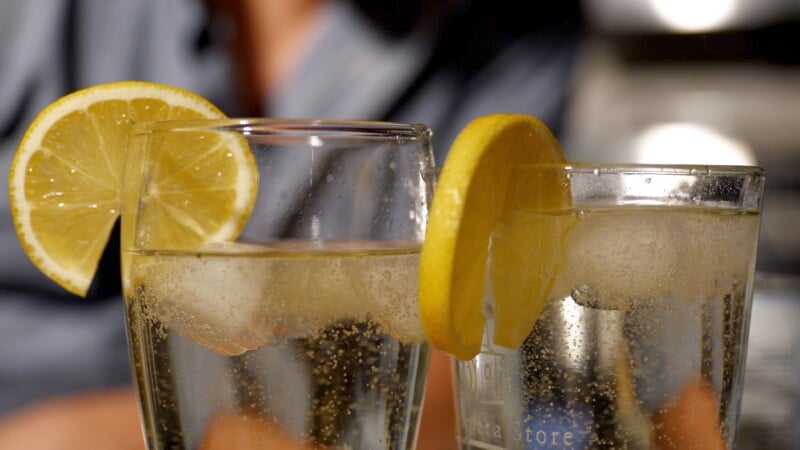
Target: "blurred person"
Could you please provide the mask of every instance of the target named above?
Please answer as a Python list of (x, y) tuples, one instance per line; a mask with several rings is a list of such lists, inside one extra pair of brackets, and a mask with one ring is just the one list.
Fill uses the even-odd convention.
[[(0, 3), (0, 168), (6, 174), (18, 142), (36, 113), (62, 95), (93, 84), (132, 79), (172, 84), (205, 96), (230, 116), (384, 120), (425, 123), (434, 130), (433, 147), (440, 166), (455, 135), (474, 117), (497, 112), (520, 112), (539, 117), (559, 135), (580, 33), (579, 9), (577, 0), (539, 5), (535, 15), (522, 14), (511, 3), (482, 0), (420, 0), (373, 3), (365, 0), (225, 1), (134, 0), (30, 0)], [(0, 199), (0, 450), (11, 448), (46, 449), (143, 448), (126, 346), (118, 263), (118, 236), (113, 236), (87, 300), (76, 298), (39, 273), (20, 249), (10, 217), (7, 186), (4, 182)], [(419, 447), (439, 450), (454, 447), (454, 427), (448, 360), (436, 353), (432, 361)]]

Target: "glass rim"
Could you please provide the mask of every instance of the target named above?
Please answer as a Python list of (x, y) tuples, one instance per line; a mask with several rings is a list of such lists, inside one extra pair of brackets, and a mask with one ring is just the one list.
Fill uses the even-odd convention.
[(516, 164), (513, 169), (522, 171), (547, 169), (560, 170), (577, 174), (606, 175), (642, 174), (665, 175), (704, 176), (749, 175), (762, 176), (766, 173), (763, 167), (750, 165), (738, 165), (680, 164), (634, 163), (610, 163), (604, 162), (600, 163), (584, 162), (566, 162), (562, 163), (528, 163)]
[(175, 132), (187, 132), (210, 131), (230, 132), (256, 136), (274, 136), (299, 137), (324, 136), (328, 138), (342, 137), (348, 139), (358, 139), (359, 137), (378, 138), (384, 137), (393, 139), (399, 136), (405, 138), (429, 138), (433, 132), (427, 125), (420, 123), (408, 123), (384, 121), (315, 119), (277, 118), (200, 118), (198, 119), (176, 119), (148, 122), (135, 123), (131, 125), (131, 135), (136, 135)]

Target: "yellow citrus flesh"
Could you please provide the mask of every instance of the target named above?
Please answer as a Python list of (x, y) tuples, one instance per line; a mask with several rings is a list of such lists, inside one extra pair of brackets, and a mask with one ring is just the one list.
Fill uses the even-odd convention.
[[(483, 307), (484, 283), (491, 235), (502, 218), (513, 221), (517, 201), (508, 194), (515, 168), (528, 164), (564, 162), (564, 155), (557, 141), (547, 127), (537, 119), (528, 115), (498, 114), (478, 118), (464, 128), (453, 143), (438, 180), (420, 260), (420, 314), (426, 336), (433, 346), (463, 360), (471, 358), (480, 351), (485, 322)], [(493, 313), (497, 324), (495, 338), (498, 344), (510, 347), (518, 346), (531, 329), (538, 315), (531, 303), (545, 303), (547, 286), (531, 286), (529, 281), (525, 281), (527, 295), (515, 293), (512, 286), (523, 282), (524, 272), (505, 270), (519, 261), (519, 253), (493, 251), (493, 284), (503, 285), (494, 291)], [(525, 193), (523, 200), (527, 207), (539, 205), (551, 208), (569, 204), (569, 192), (565, 183), (549, 183), (538, 190)], [(524, 232), (510, 234), (503, 247), (519, 242), (520, 248), (531, 247), (523, 241), (553, 239), (560, 231), (544, 224)], [(560, 257), (557, 253), (544, 255), (523, 255), (524, 259), (543, 258), (537, 266), (556, 264), (550, 259)]]
[[(9, 195), (14, 225), (23, 249), (34, 264), (45, 274), (67, 290), (81, 296), (86, 294), (121, 208), (121, 179), (131, 123), (173, 119), (224, 118), (224, 114), (202, 97), (174, 87), (151, 83), (127, 81), (93, 86), (62, 97), (41, 111), (26, 131), (14, 156), (9, 176)], [(188, 227), (197, 230), (196, 223), (213, 223), (198, 234), (218, 238), (229, 238), (237, 234), (254, 201), (256, 180), (255, 165), (245, 145), (237, 141), (236, 145), (222, 146), (215, 144), (203, 152), (209, 163), (202, 166), (209, 173), (231, 173), (215, 191), (228, 190), (227, 195), (209, 195), (201, 191), (182, 195), (178, 192), (160, 199), (166, 206), (187, 201), (186, 195), (197, 197), (198, 217), (164, 217), (163, 227), (172, 231), (174, 239), (179, 239)], [(176, 178), (182, 178), (180, 167), (163, 167), (161, 171), (174, 173)]]
[(494, 319), (494, 343), (509, 348), (518, 348), (529, 334), (544, 307), (566, 258), (565, 253), (569, 236), (576, 219), (569, 207), (571, 203), (570, 185), (562, 166), (548, 165), (522, 166), (514, 172), (503, 212), (492, 233), (489, 259), (490, 265), (489, 271), (494, 302), (492, 312)]
[[(141, 136), (132, 136), (126, 162), (126, 172), (122, 195), (123, 205), (123, 224), (122, 249), (130, 248), (135, 238), (137, 248), (193, 249), (210, 242), (222, 242), (235, 239), (242, 229), (254, 205), (258, 176), (254, 160), (245, 138), (237, 134), (198, 128), (184, 128), (179, 131), (140, 128)], [(136, 222), (136, 237), (127, 232), (133, 230)], [(123, 270), (125, 265), (125, 259), (123, 254)]]

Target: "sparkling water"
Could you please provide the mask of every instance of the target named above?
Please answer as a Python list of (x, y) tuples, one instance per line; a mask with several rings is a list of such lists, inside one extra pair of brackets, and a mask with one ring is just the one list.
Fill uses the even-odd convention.
[[(460, 418), (459, 435), (463, 449), (628, 449), (687, 448), (687, 442), (700, 442), (700, 448), (733, 448), (741, 395), (755, 249), (759, 218), (757, 214), (708, 209), (643, 207), (622, 209), (587, 209), (540, 217), (521, 210), (507, 225), (509, 229), (544, 220), (559, 224), (554, 229), (566, 230), (566, 245), (559, 255), (557, 266), (529, 274), (533, 277), (555, 277), (550, 296), (533, 330), (520, 349), (507, 349), (492, 343), (491, 298), (487, 305), (488, 327), (482, 353), (475, 359), (457, 364)], [(507, 237), (519, 235), (500, 231), (493, 236), (493, 252), (504, 246)]]
[(190, 449), (213, 448), (219, 442), (228, 449), (307, 448), (375, 449), (410, 449), (416, 433), (428, 356), (419, 321), (417, 299), (418, 247), (372, 248), (351, 244), (316, 246), (298, 243), (269, 247), (234, 244), (216, 244), (193, 253), (133, 253), (126, 297), (128, 330), (142, 403), (146, 434), (152, 449)]

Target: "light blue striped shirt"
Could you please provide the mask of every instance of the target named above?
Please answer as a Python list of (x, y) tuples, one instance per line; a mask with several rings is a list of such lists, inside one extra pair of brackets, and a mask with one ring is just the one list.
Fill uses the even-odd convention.
[[(387, 120), (428, 124), (434, 131), (433, 145), (438, 163), (444, 160), (450, 142), (464, 125), (476, 116), (498, 112), (518, 112), (536, 115), (558, 132), (578, 38), (573, 27), (532, 24), (527, 29), (483, 28), (470, 26), (480, 15), (463, 13), (421, 26), (401, 39), (376, 30), (351, 3), (340, 1), (326, 5), (324, 20), (296, 73), (264, 102), (264, 113), (273, 117)], [(116, 80), (137, 79), (177, 85), (208, 97), (230, 115), (239, 115), (232, 93), (232, 63), (217, 39), (204, 40), (220, 28), (210, 27), (201, 1), (173, 0), (29, 0), (0, 2), (0, 172), (7, 173), (16, 145), (35, 114), (56, 98), (78, 88)], [(0, 415), (40, 397), (131, 382), (125, 341), (121, 302), (114, 288), (95, 287), (92, 300), (74, 299), (38, 272), (21, 251), (11, 222), (6, 182), (0, 185)], [(479, 2), (461, 2), (462, 9)]]

